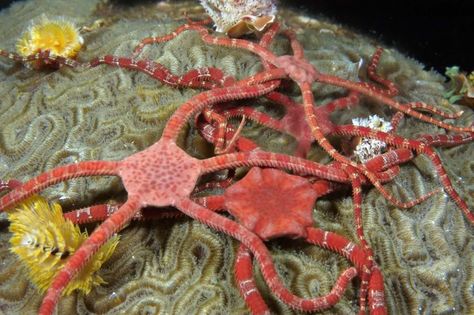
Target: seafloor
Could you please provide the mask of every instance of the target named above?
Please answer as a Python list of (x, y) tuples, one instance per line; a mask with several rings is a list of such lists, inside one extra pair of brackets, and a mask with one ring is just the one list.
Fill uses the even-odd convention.
[[(144, 74), (105, 66), (83, 70), (64, 68), (50, 72), (28, 69), (7, 59), (0, 59), (1, 94), (0, 117), (0, 178), (25, 180), (61, 164), (94, 159), (118, 160), (151, 145), (159, 137), (165, 121), (174, 109), (198, 91), (166, 87)], [(58, 314), (247, 314), (248, 310), (240, 296), (233, 280), (233, 263), (237, 244), (233, 239), (187, 218), (129, 224), (120, 234), (121, 239), (116, 251), (99, 273), (108, 283), (96, 288), (87, 296), (75, 294), (61, 299)], [(398, 209), (388, 204), (375, 189), (367, 189), (364, 193), (363, 214), (366, 237), (373, 249), (385, 278), (386, 297), (390, 314), (465, 314), (474, 309), (474, 231), (453, 202), (442, 192), (410, 210)], [(43, 14), (68, 17), (81, 26), (89, 26), (100, 19), (104, 26), (84, 34), (85, 46), (78, 58), (84, 61), (107, 54), (129, 56), (141, 38), (169, 33), (183, 22), (184, 11), (192, 18), (202, 18), (203, 11), (193, 3), (167, 3), (125, 7), (105, 1), (77, 1), (37, 0), (17, 3), (0, 13), (0, 48), (14, 51), (16, 40), (32, 20)], [(297, 31), (308, 58), (320, 71), (355, 80), (365, 78), (366, 64), (379, 43), (333, 24), (300, 16), (295, 12), (281, 10), (282, 20)], [(338, 276), (349, 264), (345, 259), (324, 249), (290, 240), (268, 242), (278, 270), (292, 292), (304, 297), (313, 297), (329, 291)], [(196, 33), (188, 32), (167, 43), (147, 47), (141, 56), (160, 62), (179, 75), (195, 67), (215, 66), (236, 77), (244, 77), (261, 69), (259, 59), (245, 51), (204, 45)], [(378, 70), (380, 75), (393, 81), (400, 89), (399, 101), (423, 101), (452, 111), (462, 109), (466, 111), (458, 124), (466, 125), (474, 120), (472, 109), (448, 105), (443, 100), (444, 78), (438, 74), (423, 70), (423, 64), (403, 56), (391, 47), (386, 47)], [(8, 221), (2, 216), (0, 228), (0, 314), (35, 314), (42, 299), (9, 249)], [(69, 209), (106, 201), (123, 200), (124, 192), (119, 180), (107, 176), (69, 181), (47, 190), (41, 194)], [(339, 233), (356, 240), (350, 190), (318, 200), (314, 212), (316, 226)], [(427, 158), (420, 156), (403, 167), (400, 175), (386, 187), (402, 200), (415, 198), (439, 186), (437, 176)], [(438, 151), (456, 189), (474, 210), (474, 146), (470, 144)], [(248, 123), (244, 133), (268, 150), (290, 152), (295, 147), (292, 138)], [(339, 123), (348, 123), (352, 117), (375, 113), (390, 118), (391, 112), (386, 106), (363, 99), (360, 105), (332, 118)], [(324, 314), (351, 314), (357, 311), (358, 282), (354, 282), (339, 303)], [(426, 133), (445, 133), (442, 129), (406, 117), (398, 133), (411, 138)], [(210, 149), (191, 128), (181, 142), (196, 157), (208, 156)], [(255, 267), (260, 290), (276, 314), (294, 314), (272, 296)], [(324, 103), (345, 94), (342, 89), (314, 84), (317, 103)], [(282, 55), (289, 49), (287, 41), (280, 37), (271, 48)], [(324, 154), (315, 144), (310, 154), (311, 159), (327, 162)], [(258, 108), (276, 116), (283, 114), (263, 103)]]

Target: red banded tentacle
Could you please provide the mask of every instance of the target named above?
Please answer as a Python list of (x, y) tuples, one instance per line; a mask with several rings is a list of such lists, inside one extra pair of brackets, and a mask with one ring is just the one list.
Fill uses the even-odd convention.
[(19, 55), (19, 54), (6, 51), (0, 49), (0, 56), (3, 56), (17, 62), (25, 64), (36, 61), (44, 62), (45, 64), (62, 65), (75, 68), (80, 66), (81, 64), (75, 60), (68, 58), (63, 57), (54, 55), (51, 54), (49, 50), (43, 51), (24, 57)]
[(217, 152), (218, 154), (222, 154), (231, 152), (235, 151), (234, 149), (234, 145), (236, 144), (245, 125), (246, 121), (246, 117), (247, 116), (243, 115), (241, 121), (239, 125), (227, 143), (226, 149), (225, 147), (224, 150)]
[(216, 230), (221, 231), (237, 239), (251, 251), (258, 262), (264, 278), (271, 290), (279, 299), (292, 308), (304, 311), (313, 311), (326, 309), (336, 304), (340, 299), (344, 291), (351, 281), (357, 274), (357, 270), (353, 267), (346, 270), (341, 274), (333, 288), (329, 293), (324, 296), (310, 299), (303, 299), (296, 296), (289, 292), (280, 280), (268, 250), (260, 238), (237, 223), (213, 212), (187, 199), (176, 201), (176, 207), (189, 216), (207, 225)]
[(52, 170), (45, 172), (30, 180), (20, 185), (5, 195), (0, 198), (0, 211), (8, 210), (11, 206), (38, 192), (51, 185), (73, 178), (100, 175), (117, 175), (117, 167), (120, 162), (106, 161), (84, 161), (76, 163), (58, 167)]
[[(280, 28), (280, 23), (276, 22), (273, 22), (263, 34), (259, 41), (259, 45), (265, 48), (268, 48), (276, 36)], [(264, 61), (263, 59), (262, 62)]]
[(203, 115), (206, 121), (212, 124), (216, 122), (217, 126), (215, 132), (215, 136), (213, 135), (212, 143), (214, 144), (214, 150), (217, 155), (224, 151), (226, 137), (227, 129), (227, 118), (224, 116), (216, 112), (209, 107), (203, 110)]
[(208, 17), (204, 19), (200, 20), (193, 20), (186, 15), (186, 13), (184, 13), (184, 17), (186, 21), (187, 24), (194, 25), (192, 24), (206, 26), (212, 24), (213, 22), (212, 18)]
[(242, 115), (242, 120), (237, 129), (229, 128), (227, 124), (227, 117), (217, 113), (211, 109), (209, 107), (203, 111), (203, 115), (206, 120), (211, 124), (216, 121), (217, 127), (211, 137), (209, 138), (214, 145), (215, 154), (222, 154), (227, 153), (232, 150), (237, 141), (244, 126), (246, 117), (245, 115)]
[(342, 255), (353, 263), (359, 271), (361, 278), (361, 287), (359, 297), (361, 313), (365, 314), (367, 291), (370, 285), (369, 282), (373, 262), (373, 258), (371, 253), (358, 246), (358, 245), (337, 234), (316, 228), (311, 227), (307, 229), (307, 236), (306, 240), (311, 243), (334, 251)]
[(385, 302), (385, 294), (383, 276), (378, 266), (374, 264), (372, 267), (371, 274), (369, 282), (368, 300), (369, 310), (370, 315), (386, 315), (387, 313)]
[(39, 315), (46, 315), (53, 314), (56, 305), (64, 289), (68, 284), (77, 274), (104, 243), (112, 237), (114, 233), (120, 230), (125, 223), (129, 221), (140, 209), (140, 199), (136, 196), (129, 196), (127, 202), (95, 229), (79, 248), (67, 261), (63, 267), (54, 278), (52, 283), (48, 289), (39, 311)]
[[(96, 222), (102, 222), (116, 212), (123, 205), (105, 204), (101, 204), (70, 211), (63, 214), (65, 218), (76, 224), (80, 224)], [(134, 215), (133, 220), (144, 220), (174, 218), (179, 217), (184, 215), (180, 212), (173, 209), (148, 209), (146, 208), (141, 210), (141, 211)]]
[[(400, 172), (400, 167), (397, 165), (395, 165), (386, 170), (376, 173), (376, 176), (380, 183), (387, 183), (392, 181)], [(362, 185), (366, 184), (366, 180), (362, 180)]]
[(306, 228), (307, 236), (306, 241), (313, 244), (326, 248), (339, 254), (343, 256), (354, 264), (358, 268), (356, 269), (362, 270), (363, 266), (367, 266), (369, 263), (368, 254), (363, 248), (352, 242), (346, 238), (333, 232), (325, 231), (321, 229), (313, 227)]
[(28, 61), (38, 60), (37, 55), (39, 54), (34, 54), (27, 57), (20, 56), (19, 54), (0, 49), (0, 55), (16, 62), (23, 63), (30, 62)]
[(171, 33), (163, 36), (144, 38), (135, 48), (133, 54), (135, 56), (140, 53), (145, 46), (150, 44), (166, 42), (171, 40), (180, 34), (185, 31), (195, 31), (199, 33), (203, 41), (208, 44), (230, 47), (235, 47), (248, 50), (258, 55), (263, 59), (271, 63), (276, 59), (275, 55), (260, 45), (252, 42), (240, 39), (221, 37), (216, 37), (209, 34), (208, 29), (196, 24), (187, 24), (179, 27)]
[(176, 110), (168, 121), (163, 132), (162, 139), (171, 139), (172, 141), (176, 141), (182, 128), (187, 122), (192, 117), (197, 113), (203, 110), (207, 106), (227, 101), (240, 99), (257, 97), (265, 94), (276, 88), (278, 84), (270, 82), (253, 86), (233, 86), (221, 88), (218, 88), (198, 94), (190, 99)]
[(353, 198), (354, 218), (356, 226), (356, 231), (359, 241), (367, 255), (368, 262), (366, 267), (365, 265), (366, 271), (362, 273), (361, 278), (361, 284), (359, 300), (360, 309), (361, 309), (360, 313), (365, 315), (365, 310), (367, 302), (366, 299), (369, 285), (370, 271), (374, 260), (373, 256), (373, 252), (365, 238), (364, 233), (362, 215), (362, 187), (359, 175), (355, 169), (347, 165), (342, 165), (343, 169), (347, 172), (351, 180), (352, 187), (353, 193), (352, 200)]
[[(198, 121), (198, 130), (201, 135), (204, 139), (210, 143), (215, 144), (217, 136), (215, 136), (216, 132), (216, 128), (212, 124), (208, 123), (203, 123)], [(238, 136), (236, 140), (235, 146), (238, 151), (251, 151), (257, 149), (258, 145), (251, 140), (242, 136)], [(235, 131), (232, 126), (228, 126), (226, 130), (226, 140), (235, 137)]]
[(325, 114), (329, 114), (337, 110), (339, 110), (347, 108), (354, 105), (358, 104), (359, 100), (359, 93), (351, 91), (347, 96), (340, 98), (337, 99), (326, 104), (316, 107), (315, 110), (317, 112), (324, 112)]
[(241, 86), (249, 86), (263, 83), (276, 80), (275, 81), (275, 82), (278, 86), (280, 85), (280, 81), (279, 80), (287, 77), (286, 72), (284, 69), (278, 68), (272, 68), (262, 72), (260, 72), (254, 75), (248, 77), (242, 80), (237, 82), (236, 85)]
[(444, 168), (439, 157), (431, 147), (425, 143), (420, 141), (408, 139), (398, 136), (380, 131), (374, 130), (367, 127), (355, 126), (351, 126), (338, 126), (337, 134), (366, 137), (367, 138), (377, 139), (393, 146), (401, 148), (405, 148), (413, 150), (421, 154), (425, 154), (432, 162), (439, 177), (440, 182), (444, 189), (444, 190), (463, 212), (468, 220), (474, 225), (474, 214), (469, 209), (466, 203), (454, 189), (445, 169)]
[(396, 165), (407, 162), (407, 161), (412, 160), (414, 156), (412, 151), (408, 149), (394, 149), (379, 155), (378, 155), (364, 163), (367, 168), (371, 171), (376, 172), (384, 170)]
[[(63, 214), (63, 217), (69, 220), (75, 224), (81, 224), (104, 221), (117, 211), (123, 204), (99, 204), (74, 210)], [(161, 209), (150, 207), (152, 208), (144, 208), (133, 216), (131, 220), (157, 220), (184, 217), (183, 213), (175, 209)], [(208, 205), (210, 210), (218, 212), (224, 209), (218, 201), (220, 196), (210, 196), (206, 197), (192, 199), (205, 206)]]
[(244, 116), (251, 120), (256, 122), (259, 124), (278, 131), (282, 132), (286, 132), (286, 131), (280, 120), (274, 118), (264, 113), (258, 111), (251, 107), (245, 106), (238, 106), (240, 107), (227, 109), (221, 112), (222, 115), (227, 118), (240, 117)]
[(270, 315), (271, 313), (256, 286), (253, 274), (253, 269), (251, 253), (242, 243), (238, 249), (236, 255), (235, 267), (234, 268), (235, 278), (240, 294), (253, 315)]
[[(446, 135), (445, 134), (441, 135), (441, 134), (436, 135), (430, 134), (425, 134), (417, 137), (418, 141), (423, 142), (427, 145), (431, 146), (440, 147), (446, 147), (455, 146), (468, 143), (474, 141), (474, 132), (466, 132), (466, 133)], [(392, 128), (391, 134), (396, 130), (400, 121), (403, 116), (403, 112), (397, 112), (392, 118), (391, 122)], [(338, 126), (339, 127), (345, 128), (342, 126)]]
[(365, 239), (363, 228), (362, 213), (362, 186), (361, 182), (360, 177), (356, 169), (353, 168), (346, 164), (343, 164), (342, 167), (346, 172), (351, 180), (352, 187), (353, 193), (353, 200), (354, 216), (356, 227), (356, 232), (358, 236), (359, 241), (363, 248), (369, 255), (370, 260), (373, 260), (373, 254), (372, 250)]
[(418, 140), (428, 145), (438, 147), (448, 147), (455, 146), (468, 143), (474, 141), (474, 133), (463, 133), (465, 134), (445, 135), (430, 135), (430, 134), (418, 136)]
[[(225, 75), (221, 69), (213, 67), (202, 67), (204, 68), (193, 69), (184, 74), (181, 78), (181, 85), (184, 86), (203, 88), (210, 89), (219, 87), (223, 87), (232, 85), (236, 81), (233, 77), (229, 75)], [(208, 82), (208, 84), (203, 83), (202, 81)]]
[(409, 102), (411, 103), (407, 103), (404, 105), (408, 106), (413, 109), (417, 109), (423, 111), (440, 116), (440, 117), (448, 119), (456, 119), (460, 117), (461, 117), (464, 112), (463, 111), (459, 111), (454, 113), (450, 113), (442, 110), (431, 105), (427, 104), (423, 102)]
[[(436, 192), (436, 190), (414, 201), (406, 202), (401, 202), (398, 200), (389, 192), (383, 187), (380, 181), (375, 174), (367, 169), (363, 164), (359, 164), (338, 153), (336, 149), (328, 141), (319, 125), (319, 122), (314, 110), (314, 105), (313, 96), (310, 82), (302, 82), (300, 86), (303, 96), (305, 115), (306, 120), (311, 130), (313, 136), (318, 142), (321, 147), (333, 158), (340, 163), (349, 165), (363, 173), (382, 195), (386, 199), (395, 206), (402, 208), (409, 208), (418, 203), (423, 201)], [(332, 129), (339, 130), (336, 126)]]
[(296, 33), (290, 29), (287, 29), (282, 32), (283, 36), (284, 35), (289, 39), (293, 54), (297, 59), (304, 59), (304, 49), (300, 42), (298, 41), (296, 37)]
[(296, 102), (288, 96), (283, 94), (276, 91), (273, 91), (264, 96), (268, 99), (276, 103), (284, 106), (285, 108), (290, 109), (295, 107), (299, 107), (302, 105)]
[(171, 33), (161, 36), (153, 37), (149, 37), (142, 39), (138, 45), (134, 49), (132, 56), (136, 56), (142, 51), (145, 46), (153, 44), (166, 42), (173, 39), (183, 32), (189, 30), (194, 30), (198, 31), (203, 34), (207, 34), (207, 29), (200, 25), (195, 23), (185, 24), (179, 27)]
[(103, 204), (99, 204), (101, 205), (96, 205), (75, 210), (67, 212), (63, 214), (64, 218), (65, 218), (76, 224), (81, 224), (93, 222), (99, 222), (103, 221), (109, 217), (115, 212), (116, 212), (121, 205)]
[[(181, 86), (188, 86), (193, 87), (199, 84), (203, 84), (205, 81), (210, 83), (215, 82), (219, 82), (221, 78), (221, 73), (218, 78), (213, 78), (209, 67), (204, 67), (202, 68), (192, 69), (187, 72), (181, 76), (180, 76), (178, 84)], [(209, 88), (212, 88), (216, 85), (209, 85)], [(215, 71), (212, 72), (216, 73)]]
[(390, 123), (392, 127), (391, 133), (395, 133), (398, 129), (399, 126), (401, 122), (404, 117), (404, 113), (399, 111), (397, 111), (392, 117), (390, 121)]
[(301, 158), (277, 153), (256, 150), (250, 151), (225, 154), (209, 158), (201, 161), (203, 173), (211, 173), (220, 170), (245, 166), (249, 166), (272, 167), (289, 170), (301, 175), (311, 175), (323, 179), (331, 180), (336, 182), (347, 183), (349, 182), (348, 178), (344, 171), (339, 168), (321, 164)]
[[(82, 224), (96, 222), (101, 222), (105, 220), (115, 213), (123, 205), (106, 204), (101, 204), (70, 211), (63, 214), (64, 218), (65, 218), (76, 224)], [(179, 217), (184, 215), (180, 212), (173, 209), (149, 209), (145, 208), (135, 214), (132, 219), (135, 220), (144, 220), (174, 218)]]
[(10, 190), (14, 189), (20, 186), (21, 186), (22, 182), (14, 179), (13, 179), (6, 181), (0, 180), (0, 193), (3, 191)]
[(170, 86), (182, 86), (196, 88), (203, 88), (210, 89), (215, 86), (213, 83), (203, 79), (204, 76), (211, 75), (204, 69), (193, 69), (186, 73), (182, 76), (178, 76), (171, 73), (168, 68), (158, 63), (148, 60), (139, 60), (131, 58), (121, 57), (110, 55), (95, 58), (86, 65), (90, 67), (95, 67), (102, 64), (105, 64), (127, 69), (137, 70), (146, 74), (161, 82)]
[(315, 77), (315, 81), (341, 87), (358, 92), (385, 104), (396, 110), (423, 121), (427, 122), (445, 129), (460, 132), (474, 132), (474, 127), (459, 127), (445, 123), (441, 121), (425, 115), (419, 112), (414, 110), (406, 104), (402, 104), (385, 95), (378, 93), (378, 91), (370, 86), (356, 82), (349, 81), (329, 74), (319, 74)]
[[(263, 48), (268, 48), (275, 37), (280, 28), (280, 23), (276, 22), (275, 22), (270, 25), (270, 26), (264, 33), (260, 39), (259, 41), (259, 45)], [(264, 69), (267, 70), (275, 67), (269, 61), (264, 59), (265, 58), (261, 58), (261, 62), (263, 66)]]
[(388, 97), (394, 97), (399, 93), (398, 89), (395, 84), (391, 81), (387, 79), (380, 77), (377, 73), (377, 69), (382, 54), (384, 50), (382, 47), (378, 47), (372, 56), (367, 69), (367, 72), (370, 79), (380, 84), (386, 88), (385, 90), (380, 90), (380, 92), (384, 94)]

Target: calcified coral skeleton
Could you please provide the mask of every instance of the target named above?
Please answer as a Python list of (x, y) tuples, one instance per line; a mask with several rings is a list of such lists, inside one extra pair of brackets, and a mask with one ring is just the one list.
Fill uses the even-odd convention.
[[(284, 228), (268, 235), (250, 231), (242, 225), (216, 213), (192, 199), (194, 189), (202, 175), (222, 170), (232, 170), (241, 166), (273, 167), (292, 171), (295, 175), (313, 178), (330, 183), (347, 183), (353, 187), (356, 226), (362, 247), (356, 250), (364, 257), (353, 261), (360, 270), (362, 279), (360, 301), (361, 312), (365, 312), (366, 292), (372, 292), (368, 297), (370, 309), (374, 314), (385, 313), (380, 274), (373, 260), (370, 248), (364, 239), (361, 223), (361, 184), (369, 182), (376, 186), (388, 200), (399, 206), (408, 207), (427, 198), (430, 194), (409, 202), (396, 201), (380, 184), (395, 177), (398, 164), (413, 158), (412, 150), (426, 154), (433, 161), (442, 185), (472, 223), (473, 217), (466, 204), (457, 194), (431, 145), (454, 145), (472, 141), (472, 133), (456, 136), (427, 136), (420, 141), (410, 140), (366, 127), (348, 126), (336, 126), (327, 118), (330, 112), (352, 105), (361, 93), (404, 113), (450, 130), (472, 132), (472, 128), (455, 127), (415, 111), (419, 107), (445, 117), (451, 116), (422, 103), (401, 104), (392, 99), (396, 91), (390, 82), (379, 78), (374, 73), (376, 67), (369, 67), (369, 71), (382, 88), (367, 83), (353, 82), (319, 72), (305, 60), (302, 48), (290, 31), (283, 32), (291, 41), (294, 55), (276, 56), (266, 48), (278, 29), (278, 24), (273, 25), (258, 44), (251, 41), (212, 37), (206, 28), (197, 24), (183, 25), (168, 36), (145, 39), (135, 50), (136, 55), (147, 44), (167, 41), (188, 30), (198, 31), (205, 43), (246, 49), (260, 56), (265, 67), (264, 71), (240, 81), (227, 80), (218, 69), (195, 70), (182, 77), (173, 77), (164, 67), (148, 61), (108, 56), (91, 61), (86, 67), (95, 66), (103, 63), (142, 71), (168, 84), (180, 86), (186, 85), (213, 89), (197, 95), (178, 108), (168, 122), (159, 141), (147, 149), (132, 155), (121, 161), (86, 161), (56, 168), (20, 185), (14, 185), (13, 190), (0, 199), (0, 209), (7, 210), (31, 195), (53, 184), (76, 177), (106, 175), (119, 175), (128, 194), (128, 200), (98, 227), (68, 261), (49, 288), (40, 310), (40, 314), (51, 314), (64, 288), (99, 248), (128, 222), (139, 215), (141, 208), (149, 206), (161, 207), (172, 206), (188, 216), (236, 238), (253, 254), (267, 283), (276, 296), (292, 308), (309, 311), (327, 308), (337, 303), (347, 283), (355, 274), (352, 269), (343, 274), (333, 290), (326, 296), (310, 299), (302, 299), (291, 294), (281, 283), (262, 238), (296, 233)], [(257, 150), (256, 145), (242, 146), (237, 132), (225, 127), (226, 118), (217, 116), (225, 126), (216, 126), (216, 132), (209, 135), (209, 140), (216, 145), (230, 138), (240, 152), (228, 153), (202, 160), (195, 159), (177, 146), (176, 142), (181, 129), (195, 116), (208, 110), (209, 124), (213, 127), (220, 103), (263, 96), (276, 100), (286, 99), (276, 90), (282, 79), (291, 79), (299, 85), (303, 93), (304, 120), (299, 123), (309, 125), (309, 134), (337, 161), (326, 166), (301, 158)], [(327, 134), (351, 135), (377, 139), (400, 149), (388, 152), (389, 157), (375, 158), (373, 164), (359, 164), (338, 153), (326, 139)], [(314, 106), (311, 85), (315, 81), (348, 88), (352, 95), (321, 108)], [(44, 53), (24, 58), (2, 51), (2, 55), (18, 61), (27, 62), (33, 60), (53, 61), (70, 66), (78, 66), (74, 62)], [(347, 241), (339, 240), (327, 245), (351, 259)], [(266, 307), (260, 298), (245, 299), (251, 309), (266, 312)], [(241, 281), (251, 280), (247, 269), (238, 269), (245, 274), (239, 276)], [(379, 50), (374, 55), (372, 66), (376, 65), (383, 51)], [(312, 224), (305, 221), (296, 235), (303, 236), (303, 230)], [(315, 237), (315, 242), (325, 246), (324, 235)], [(239, 265), (248, 267), (248, 260), (243, 253)], [(260, 208), (249, 213), (250, 218), (258, 217)], [(250, 291), (243, 290), (245, 298)], [(305, 132), (302, 139), (308, 140)], [(278, 174), (285, 180), (286, 175)]]
[(224, 33), (232, 37), (239, 37), (246, 34), (257, 32), (263, 32), (269, 25), (275, 21), (277, 9), (274, 0), (234, 0), (230, 1), (214, 0), (201, 0), (200, 2), (215, 24), (216, 31)]

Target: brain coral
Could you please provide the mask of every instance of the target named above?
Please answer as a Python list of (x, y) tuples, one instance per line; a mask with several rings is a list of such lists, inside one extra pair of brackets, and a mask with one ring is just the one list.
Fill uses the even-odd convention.
[[(148, 146), (158, 138), (164, 122), (174, 109), (197, 91), (165, 87), (143, 74), (105, 66), (80, 70), (63, 68), (54, 72), (36, 72), (0, 58), (1, 95), (0, 118), (0, 178), (26, 179), (54, 166), (81, 160), (100, 159), (117, 160)], [(244, 314), (248, 312), (233, 281), (233, 263), (236, 244), (232, 239), (188, 219), (131, 223), (121, 234), (121, 240), (114, 254), (101, 271), (101, 276), (107, 283), (86, 296), (72, 295), (61, 300), (59, 313), (148, 314)], [(366, 234), (384, 274), (389, 312), (395, 314), (431, 313), (438, 314), (465, 312), (474, 308), (474, 257), (472, 253), (474, 233), (452, 201), (440, 193), (413, 209), (401, 210), (387, 204), (376, 190), (365, 190), (364, 194), (363, 215)], [(203, 14), (190, 3), (151, 4), (123, 8), (107, 1), (83, 1), (37, 0), (17, 3), (0, 14), (0, 48), (13, 50), (17, 39), (31, 20), (47, 11), (51, 16), (60, 15), (73, 19), (78, 26), (88, 26), (99, 20), (104, 21), (103, 26), (83, 34), (85, 48), (79, 52), (78, 60), (86, 60), (106, 54), (128, 56), (141, 38), (168, 33), (183, 22), (175, 20), (184, 10), (197, 17)], [(365, 76), (366, 62), (378, 43), (332, 24), (300, 16), (295, 12), (282, 9), (282, 16), (297, 32), (309, 60), (321, 71), (356, 80)], [(310, 297), (329, 290), (339, 273), (349, 265), (347, 261), (327, 251), (291, 240), (269, 242), (278, 270), (292, 291), (302, 296)], [(147, 47), (140, 56), (161, 62), (178, 75), (192, 68), (208, 65), (220, 67), (228, 74), (240, 77), (259, 71), (259, 60), (245, 51), (206, 46), (195, 34), (185, 33), (168, 43)], [(421, 101), (438, 104), (448, 110), (455, 110), (442, 102), (443, 78), (435, 73), (424, 71), (422, 64), (404, 57), (394, 49), (387, 49), (381, 59), (379, 73), (397, 84), (400, 89), (400, 100)], [(0, 310), (7, 314), (35, 314), (42, 297), (16, 266), (17, 260), (8, 250), (8, 223), (3, 220), (0, 229)], [(67, 208), (121, 197), (121, 183), (113, 178), (102, 177), (76, 180), (46, 190), (45, 196), (59, 201)], [(313, 213), (317, 226), (357, 239), (353, 222), (351, 197), (348, 193), (328, 197), (318, 201)], [(440, 150), (442, 160), (462, 197), (474, 208), (474, 176), (473, 145)], [(437, 186), (437, 179), (425, 157), (418, 157), (402, 169), (402, 174), (387, 186), (398, 198), (407, 199), (425, 193)], [(291, 137), (250, 124), (244, 133), (269, 150), (290, 152), (294, 144)], [(363, 99), (362, 104), (333, 118), (340, 123), (349, 123), (352, 118), (374, 114), (387, 118), (390, 114), (386, 107)], [(327, 314), (347, 314), (356, 312), (357, 288), (356, 283)], [(400, 133), (411, 138), (426, 132), (439, 133), (443, 131), (409, 118), (401, 126)], [(342, 89), (314, 84), (317, 103), (325, 103), (345, 93)], [(258, 285), (276, 314), (294, 314), (270, 295), (257, 270)], [(206, 154), (192, 129), (182, 138), (187, 150), (197, 156)], [(274, 116), (283, 115), (282, 110), (261, 101), (256, 106)], [(314, 145), (309, 158), (328, 162), (327, 156)], [(280, 39), (271, 48), (281, 54), (288, 49), (286, 40)], [(473, 122), (472, 110), (463, 119)]]

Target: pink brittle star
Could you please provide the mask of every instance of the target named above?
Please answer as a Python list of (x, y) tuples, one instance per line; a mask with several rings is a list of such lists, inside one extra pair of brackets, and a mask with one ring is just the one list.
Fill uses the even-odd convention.
[[(377, 298), (369, 299), (372, 314), (385, 314), (383, 278), (380, 272), (372, 263), (371, 254), (343, 237), (334, 233), (321, 230), (313, 227), (312, 210), (316, 198), (328, 193), (334, 189), (334, 185), (324, 180), (318, 180), (315, 184), (311, 184), (307, 179), (294, 175), (290, 175), (275, 169), (261, 169), (254, 166), (244, 178), (227, 189), (223, 195), (203, 197), (194, 200), (200, 204), (212, 210), (228, 210), (245, 227), (254, 232), (264, 240), (287, 236), (292, 238), (303, 237), (309, 242), (336, 252), (344, 256), (357, 266), (359, 274), (366, 275), (369, 295)], [(235, 268), (236, 279), (241, 293), (253, 314), (270, 314), (269, 310), (254, 284), (250, 251), (243, 245), (239, 248)], [(108, 205), (101, 205), (64, 214), (67, 218), (78, 223), (103, 220), (113, 213)], [(349, 269), (341, 274), (334, 289), (321, 300), (322, 306), (328, 307), (336, 303), (339, 295), (343, 292), (349, 276), (353, 273), (353, 269)], [(135, 219), (146, 219), (177, 216), (180, 212), (154, 212), (146, 211)], [(379, 156), (374, 159), (371, 166), (381, 170), (391, 165), (383, 163), (383, 159)], [(367, 289), (361, 288), (361, 313), (365, 313), (365, 305)], [(293, 298), (289, 296), (285, 299), (290, 302)], [(413, 156), (406, 156), (407, 160)]]
[(237, 99), (256, 97), (272, 91), (277, 86), (271, 82), (252, 86), (236, 86), (208, 91), (194, 97), (180, 107), (169, 120), (160, 140), (145, 150), (132, 155), (121, 161), (87, 161), (59, 167), (44, 173), (15, 188), (0, 199), (0, 209), (4, 210), (11, 209), (15, 204), (55, 183), (77, 177), (104, 175), (113, 175), (121, 177), (124, 186), (128, 193), (128, 199), (122, 206), (99, 226), (67, 262), (65, 266), (58, 274), (47, 292), (40, 310), (40, 314), (51, 314), (64, 288), (83, 266), (88, 259), (115, 233), (134, 217), (143, 206), (174, 206), (185, 214), (218, 230), (226, 233), (236, 238), (252, 251), (260, 265), (264, 278), (278, 298), (287, 299), (291, 297), (291, 306), (298, 309), (303, 306), (308, 309), (316, 309), (325, 305), (319, 298), (306, 300), (295, 297), (283, 286), (279, 279), (269, 254), (261, 239), (237, 223), (219, 215), (193, 202), (189, 197), (200, 176), (214, 171), (242, 166), (267, 166), (287, 169), (295, 172), (341, 182), (347, 181), (347, 176), (342, 171), (302, 159), (284, 155), (260, 151), (244, 152), (223, 155), (203, 160), (198, 160), (190, 156), (176, 145), (176, 140), (180, 131), (190, 118), (205, 107), (212, 103)]

